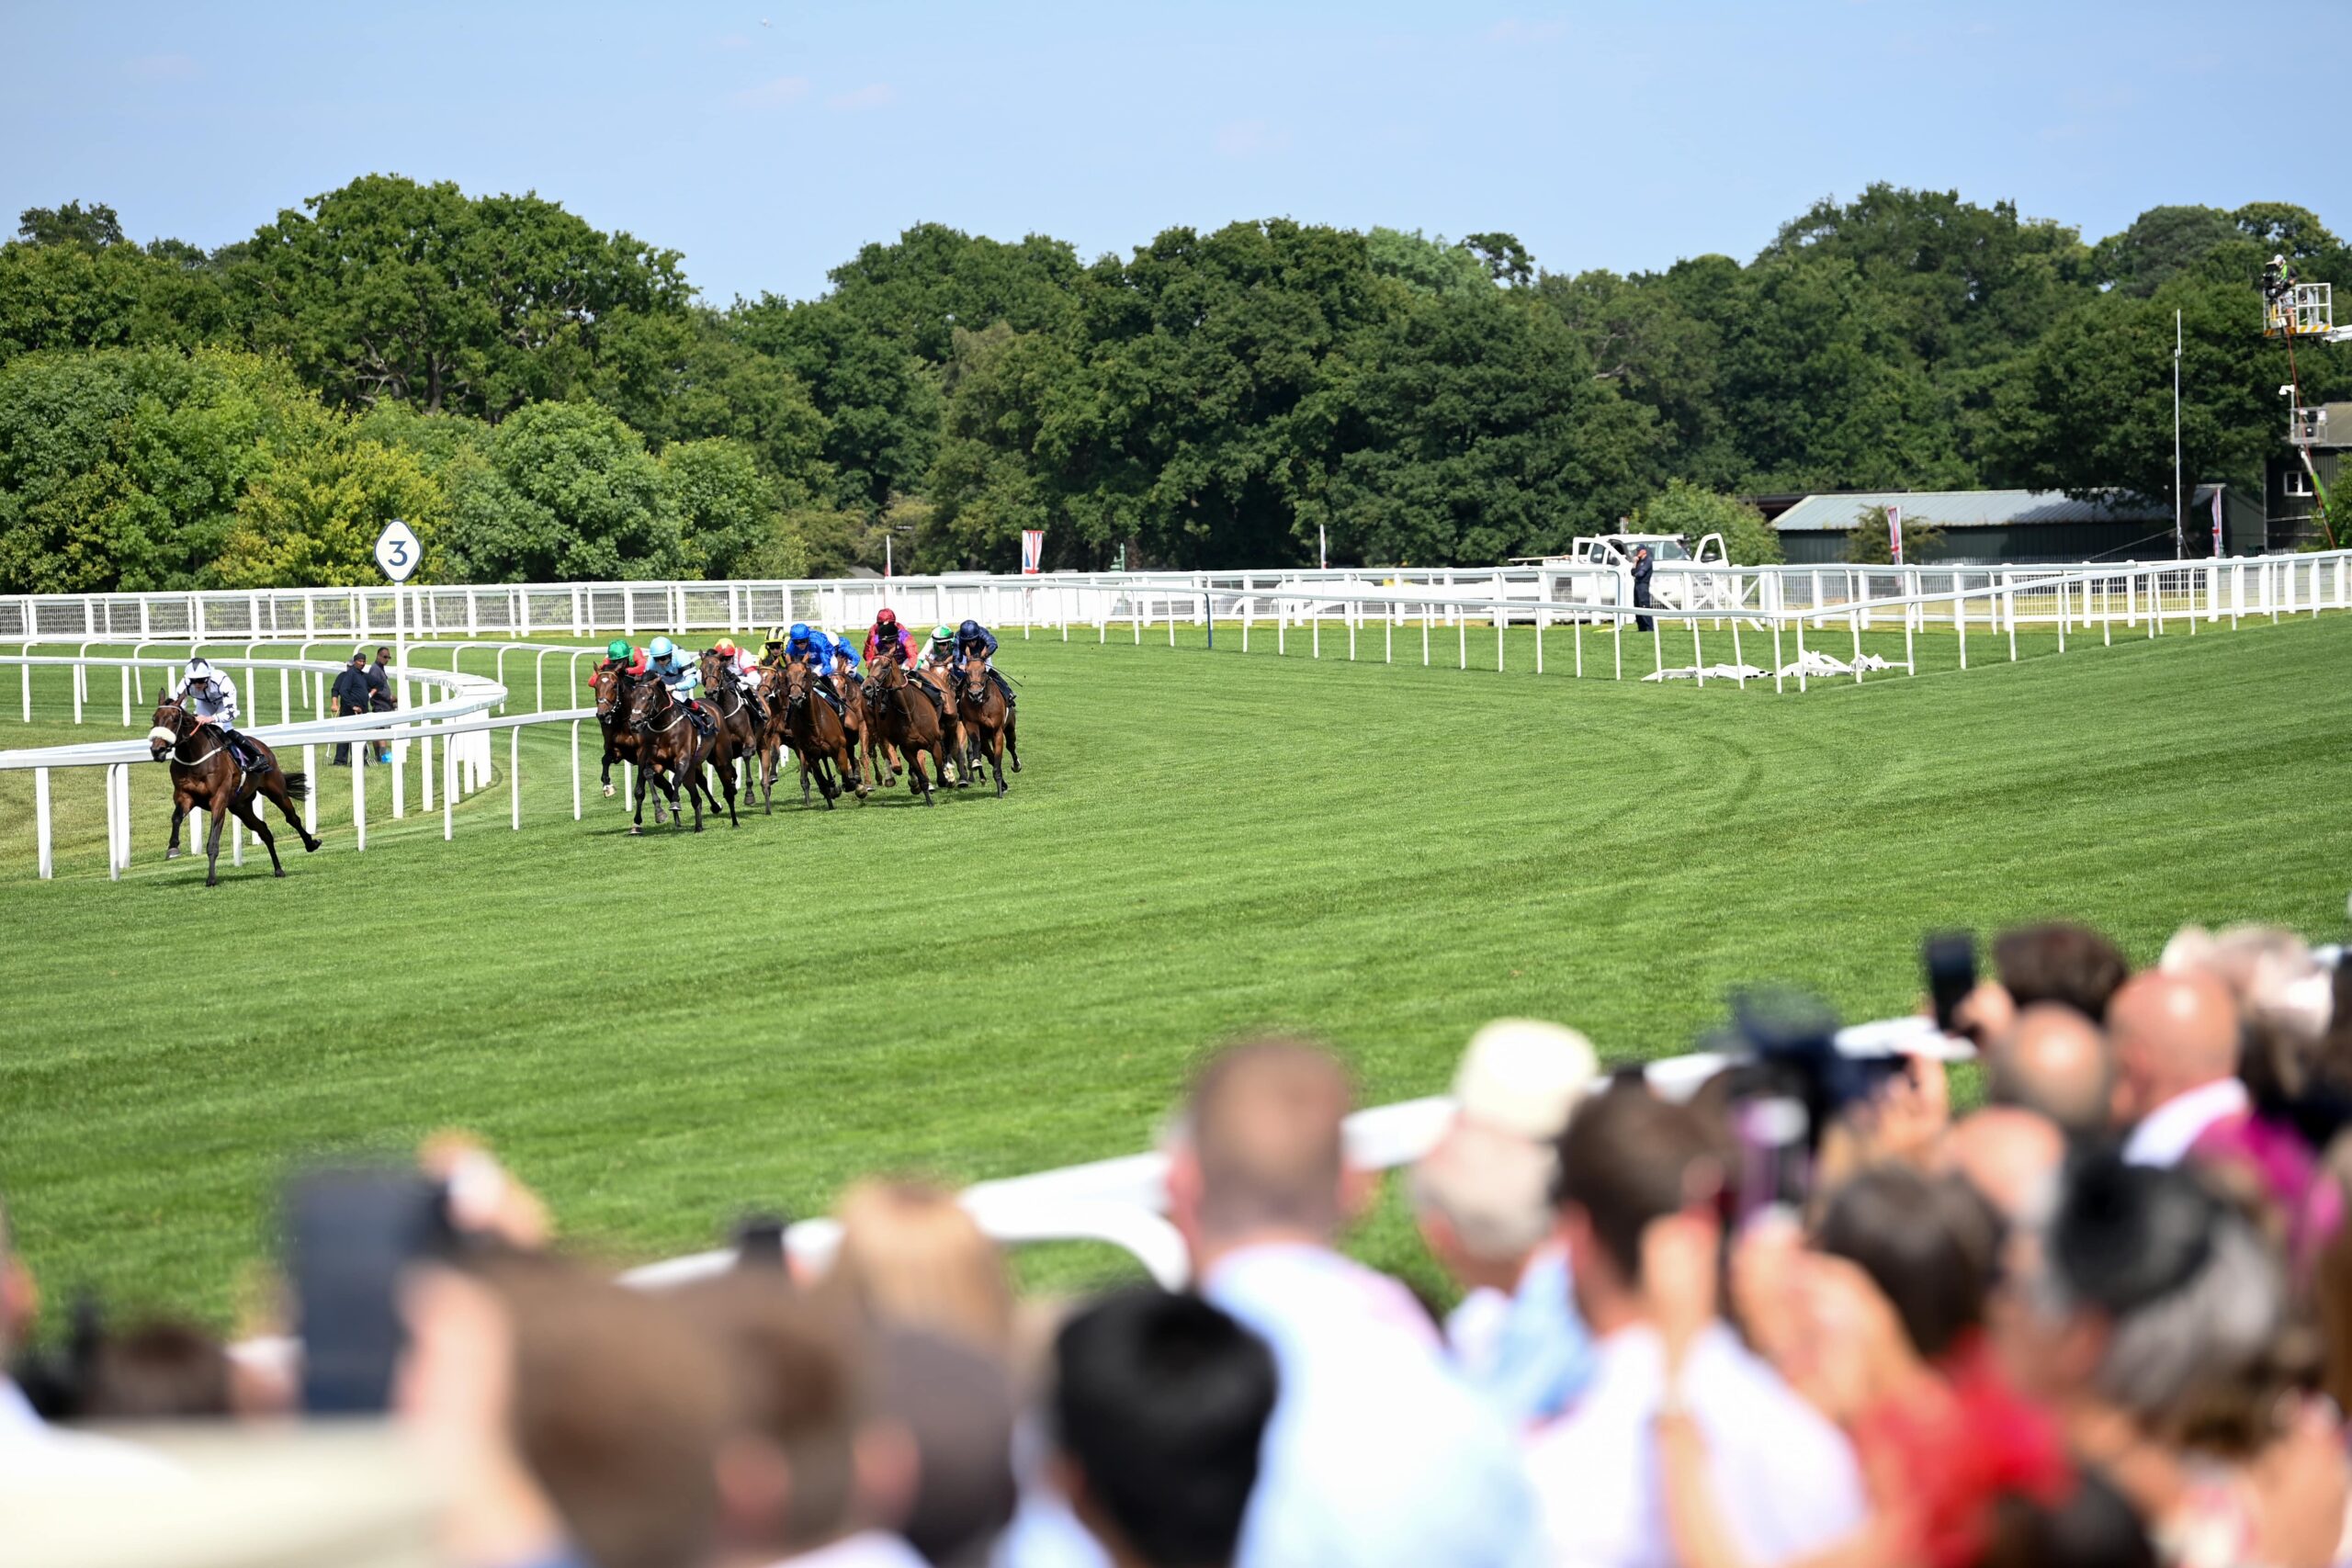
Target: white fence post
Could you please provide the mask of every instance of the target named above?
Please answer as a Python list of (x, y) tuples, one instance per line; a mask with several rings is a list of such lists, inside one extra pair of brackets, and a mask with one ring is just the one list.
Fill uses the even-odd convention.
[(38, 874), (40, 879), (48, 880), (53, 877), (53, 843), (50, 768), (34, 768), (35, 818)]

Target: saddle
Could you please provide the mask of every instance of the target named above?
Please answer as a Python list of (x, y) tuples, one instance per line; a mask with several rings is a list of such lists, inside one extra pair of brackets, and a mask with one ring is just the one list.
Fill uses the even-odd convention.
[(232, 733), (227, 739), (232, 757), (245, 773), (251, 775), (263, 775), (272, 771), (273, 763), (267, 753), (261, 750), (258, 744), (241, 733)]
[(709, 710), (697, 704), (684, 704), (688, 718), (699, 734), (707, 738), (715, 733), (716, 719)]

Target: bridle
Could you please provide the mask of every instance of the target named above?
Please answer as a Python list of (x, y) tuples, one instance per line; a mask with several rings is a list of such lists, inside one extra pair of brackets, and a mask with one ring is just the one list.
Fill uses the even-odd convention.
[(157, 760), (167, 760), (178, 766), (193, 768), (209, 761), (227, 748), (224, 740), (196, 759), (185, 759), (179, 755), (180, 749), (191, 737), (194, 731), (179, 728), (188, 717), (184, 703), (175, 698), (159, 705), (156, 711), (158, 717), (167, 709), (174, 715), (175, 743)]

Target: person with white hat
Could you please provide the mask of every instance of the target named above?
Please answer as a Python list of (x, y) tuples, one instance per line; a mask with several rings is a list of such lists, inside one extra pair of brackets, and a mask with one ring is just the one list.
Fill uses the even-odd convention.
[(1538, 1021), (1498, 1020), (1482, 1028), (1470, 1043), (1454, 1082), (1455, 1121), (1413, 1171), (1412, 1192), (1422, 1236), (1439, 1263), (1468, 1293), (1446, 1322), (1446, 1337), (1461, 1375), (1513, 1421), (1530, 1426), (1558, 1416), (1591, 1375), (1590, 1336), (1575, 1310), (1566, 1253), (1555, 1237), (1551, 1189), (1556, 1167), (1555, 1145), (1577, 1101), (1600, 1074), (1590, 1042), (1574, 1030)]

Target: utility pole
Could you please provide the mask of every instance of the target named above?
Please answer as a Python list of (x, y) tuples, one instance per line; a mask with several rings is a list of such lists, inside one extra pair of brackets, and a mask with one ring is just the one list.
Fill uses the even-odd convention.
[(2173, 358), (2173, 400), (2175, 448), (2176, 558), (2185, 558), (2184, 494), (2182, 485), (2180, 383), (2182, 347), (2182, 312), (2176, 309), (2176, 344)]

